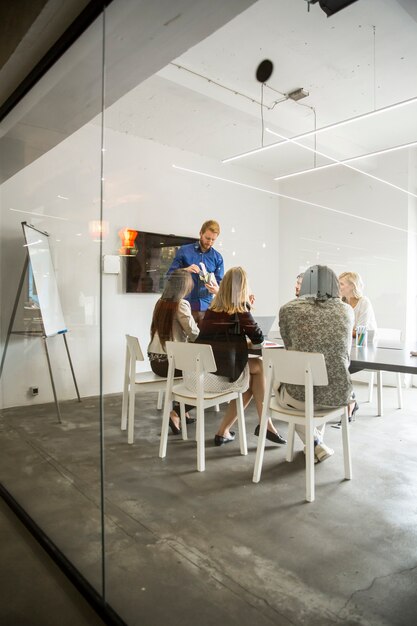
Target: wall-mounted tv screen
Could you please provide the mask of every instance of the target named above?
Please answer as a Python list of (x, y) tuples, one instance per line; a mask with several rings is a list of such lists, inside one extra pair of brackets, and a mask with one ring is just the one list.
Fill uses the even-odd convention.
[(135, 244), (137, 251), (135, 255), (126, 257), (126, 292), (133, 293), (161, 293), (164, 287), (166, 274), (172, 262), (179, 247), (185, 244), (197, 242), (197, 237), (193, 238), (171, 234), (169, 235), (137, 231), (137, 235), (135, 240)]

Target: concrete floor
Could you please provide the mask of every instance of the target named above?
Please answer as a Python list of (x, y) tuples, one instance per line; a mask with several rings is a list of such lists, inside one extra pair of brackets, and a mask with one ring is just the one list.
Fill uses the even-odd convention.
[(0, 624), (11, 626), (56, 626), (59, 622), (59, 626), (98, 626), (104, 624), (86, 601), (79, 593), (16, 517), (0, 497)]
[[(206, 473), (195, 472), (195, 444), (170, 435), (166, 460), (157, 458), (161, 417), (154, 394), (136, 395), (136, 443), (128, 446), (126, 433), (120, 431), (121, 396), (112, 396), (105, 399), (105, 425), (106, 599), (129, 625), (209, 626), (290, 625), (325, 626), (329, 624), (411, 626), (417, 620), (417, 475), (416, 471), (417, 415), (417, 390), (404, 390), (404, 409), (396, 410), (396, 389), (384, 388), (385, 417), (375, 418), (375, 406), (362, 403), (355, 423), (350, 425), (354, 478), (344, 482), (340, 430), (328, 427), (325, 440), (337, 451), (333, 457), (316, 467), (316, 502), (307, 505), (304, 500), (304, 459), (300, 443), (293, 464), (285, 463), (285, 448), (268, 444), (260, 484), (251, 483), (257, 438), (252, 435), (257, 421), (252, 408), (246, 412), (249, 454), (241, 458), (237, 442), (217, 449), (211, 443), (219, 417), (214, 411), (206, 414)], [(0, 428), (1, 447), (0, 472), (4, 484), (88, 579), (100, 589), (100, 495), (98, 401), (90, 399), (62, 404), (63, 424), (57, 423), (53, 405), (4, 410)], [(358, 400), (365, 397), (366, 387), (357, 385)]]

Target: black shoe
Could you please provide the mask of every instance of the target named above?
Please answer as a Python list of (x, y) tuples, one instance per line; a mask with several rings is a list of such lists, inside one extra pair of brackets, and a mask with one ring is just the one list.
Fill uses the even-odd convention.
[(358, 411), (359, 407), (358, 403), (355, 400), (355, 404), (354, 407), (352, 411), (352, 415), (348, 418), (350, 422), (356, 419), (355, 416), (356, 412)]
[(220, 446), (228, 443), (234, 441), (235, 437), (235, 432), (231, 431), (230, 432), (230, 437), (224, 437), (216, 434), (214, 438), (214, 445), (216, 446)]
[[(271, 431), (267, 430), (266, 433), (266, 439), (267, 439), (272, 442), (279, 444), (286, 444), (287, 440), (280, 435), (279, 433), (275, 433)], [(259, 423), (255, 429), (255, 433), (254, 431), (255, 436), (259, 436), (260, 427)]]
[(171, 429), (173, 435), (177, 435), (181, 433), (181, 428), (178, 428), (173, 421), (171, 417), (169, 419), (169, 425)]
[[(358, 403), (355, 400), (355, 404), (354, 407), (352, 411), (352, 415), (350, 416), (348, 416), (348, 422), (350, 423), (356, 419), (355, 416), (356, 412), (358, 411), (359, 407)], [(335, 424), (331, 425), (335, 428), (340, 428), (342, 423), (341, 419), (340, 421)]]
[(196, 418), (188, 417), (186, 417), (186, 423), (187, 425), (192, 424), (196, 422)]

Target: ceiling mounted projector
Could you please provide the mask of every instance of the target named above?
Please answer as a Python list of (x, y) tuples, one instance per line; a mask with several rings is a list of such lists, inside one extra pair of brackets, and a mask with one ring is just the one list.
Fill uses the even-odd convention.
[(329, 17), (336, 13), (342, 9), (357, 1), (358, 0), (307, 0), (309, 9), (310, 4), (316, 4), (318, 1), (322, 10), (326, 13), (327, 17)]
[(303, 88), (298, 88), (288, 93), (287, 94), (287, 98), (297, 101), (308, 96), (309, 96), (309, 92)]

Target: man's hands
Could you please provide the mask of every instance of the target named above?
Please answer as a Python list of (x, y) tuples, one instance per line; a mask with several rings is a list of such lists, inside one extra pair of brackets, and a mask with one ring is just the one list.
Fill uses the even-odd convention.
[[(217, 294), (219, 290), (219, 286), (214, 276), (215, 275), (211, 275), (211, 282), (205, 282), (204, 285), (207, 289), (209, 293), (213, 295)], [(184, 269), (190, 273), (192, 273), (201, 274), (202, 270), (201, 269), (198, 265), (194, 264), (193, 264), (188, 267)]]
[(212, 294), (215, 295), (217, 294), (219, 290), (219, 286), (216, 282), (216, 284), (209, 283), (205, 283), (205, 286), (208, 291)]

